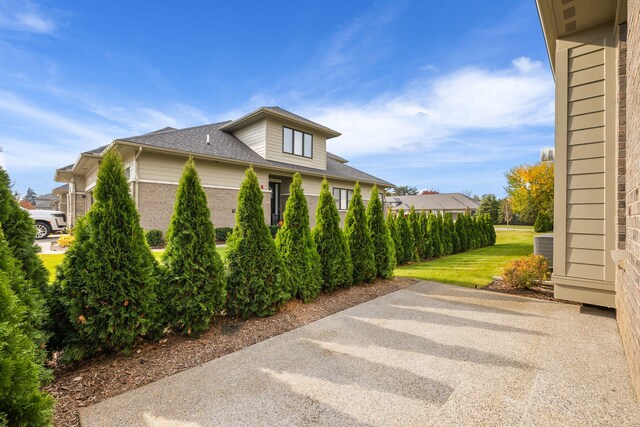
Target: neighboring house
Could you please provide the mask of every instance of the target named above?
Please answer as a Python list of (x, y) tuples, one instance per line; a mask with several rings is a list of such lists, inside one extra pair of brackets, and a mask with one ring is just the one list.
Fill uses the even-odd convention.
[(146, 229), (167, 229), (173, 210), (175, 195), (184, 164), (189, 156), (194, 157), (212, 214), (212, 220), (216, 227), (233, 227), (239, 188), (249, 165), (253, 166), (264, 194), (265, 222), (276, 225), (282, 218), (292, 177), (295, 172), (301, 173), (313, 225), (323, 176), (327, 177), (343, 219), (356, 181), (361, 182), (363, 198), (367, 201), (374, 183), (378, 185), (382, 194), (385, 188), (394, 187), (391, 183), (349, 166), (347, 160), (326, 151), (327, 139), (338, 137), (340, 133), (278, 107), (262, 107), (236, 120), (182, 129), (165, 128), (142, 135), (117, 139), (109, 145), (82, 153), (74, 164), (58, 169), (55, 175), (55, 181), (68, 183), (68, 187), (58, 187), (55, 192), (65, 198), (69, 222), (73, 225), (76, 219), (86, 213), (93, 201), (92, 192), (96, 184), (98, 165), (106, 149), (116, 149), (121, 153), (133, 197), (140, 213), (141, 225)]
[(479, 205), (477, 201), (461, 193), (436, 193), (434, 194), (423, 194), (417, 195), (395, 196), (392, 195), (387, 197), (387, 205), (395, 214), (401, 207), (406, 213), (413, 205), (418, 212), (423, 210), (443, 213), (450, 212), (455, 220), (459, 214), (463, 213), (469, 210), (474, 215)]
[(640, 218), (640, 1), (610, 0), (536, 0), (556, 84), (554, 271), (552, 277), (557, 298), (615, 308), (620, 332), (636, 389), (640, 398), (640, 237), (638, 233)]
[(40, 195), (35, 197), (34, 209), (45, 210), (57, 210), (59, 203), (59, 198), (53, 194), (49, 193), (49, 194)]

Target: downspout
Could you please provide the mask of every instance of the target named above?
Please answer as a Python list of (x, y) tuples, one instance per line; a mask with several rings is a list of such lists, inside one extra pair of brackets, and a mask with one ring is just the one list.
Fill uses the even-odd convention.
[(134, 158), (135, 184), (134, 182), (135, 190), (135, 201), (136, 209), (140, 210), (139, 209), (139, 175), (138, 158), (142, 151), (142, 147), (140, 145), (136, 154)]

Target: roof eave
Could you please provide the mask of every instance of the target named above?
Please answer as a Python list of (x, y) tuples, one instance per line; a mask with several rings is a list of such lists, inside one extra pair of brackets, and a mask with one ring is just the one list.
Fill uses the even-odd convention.
[(555, 59), (556, 41), (558, 38), (558, 34), (554, 17), (553, 4), (551, 0), (536, 0), (536, 4), (538, 12), (539, 20), (545, 41), (549, 61), (554, 78), (555, 80)]

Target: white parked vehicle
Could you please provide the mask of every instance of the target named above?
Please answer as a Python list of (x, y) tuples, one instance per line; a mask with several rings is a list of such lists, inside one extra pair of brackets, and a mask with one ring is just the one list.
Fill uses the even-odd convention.
[(34, 220), (36, 229), (36, 239), (43, 239), (47, 237), (52, 233), (62, 231), (67, 227), (66, 216), (64, 212), (49, 210), (28, 210), (31, 217)]

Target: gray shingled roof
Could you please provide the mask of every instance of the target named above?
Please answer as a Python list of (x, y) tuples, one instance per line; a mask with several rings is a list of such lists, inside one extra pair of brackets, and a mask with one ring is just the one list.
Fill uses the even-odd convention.
[(406, 210), (413, 206), (419, 211), (424, 210), (432, 210), (437, 211), (441, 210), (454, 211), (464, 211), (468, 208), (475, 211), (479, 205), (474, 199), (460, 193), (441, 193), (437, 194), (400, 196), (388, 196), (387, 203), (391, 204), (393, 209), (397, 209), (402, 208)]
[[(294, 172), (321, 174), (333, 177), (379, 183), (390, 188), (393, 184), (340, 162), (335, 159), (331, 153), (327, 153), (327, 171), (313, 168), (266, 160), (259, 155), (232, 134), (218, 129), (231, 121), (229, 121), (171, 131), (166, 128), (146, 134), (118, 139), (126, 142), (181, 151), (189, 154), (211, 156), (226, 159), (240, 161), (245, 163), (290, 170)], [(209, 136), (209, 144), (207, 144), (207, 136)]]

